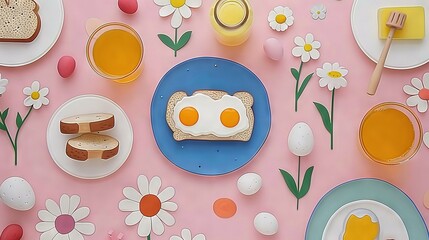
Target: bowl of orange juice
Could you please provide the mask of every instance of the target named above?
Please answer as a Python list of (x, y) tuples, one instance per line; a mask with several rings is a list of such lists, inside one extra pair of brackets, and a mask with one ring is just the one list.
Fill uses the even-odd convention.
[(86, 54), (88, 62), (93, 70), (99, 75), (105, 78), (121, 83), (125, 83), (130, 82), (138, 78), (141, 73), (144, 50), (142, 41), (138, 33), (131, 27), (123, 23), (115, 22), (106, 23), (98, 27), (89, 37), (86, 48)]
[(420, 121), (416, 115), (406, 106), (402, 104), (393, 102), (385, 102), (375, 106), (366, 113), (360, 125), (359, 134), (359, 140), (363, 151), (367, 157), (376, 162), (389, 165), (402, 163), (413, 157), (417, 152), (422, 142), (422, 137), (423, 133)]

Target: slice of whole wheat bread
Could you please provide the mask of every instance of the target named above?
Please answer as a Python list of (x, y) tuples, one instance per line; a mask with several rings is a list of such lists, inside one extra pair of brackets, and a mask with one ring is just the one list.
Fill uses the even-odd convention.
[(105, 135), (91, 133), (87, 133), (71, 139), (67, 141), (66, 148), (66, 154), (71, 158), (77, 160), (84, 161), (90, 159), (108, 159), (118, 154), (119, 148), (119, 142), (115, 138)]
[(109, 113), (94, 113), (90, 114), (85, 114), (73, 116), (65, 118), (60, 121), (60, 129), (61, 133), (66, 134), (88, 133), (109, 130), (115, 126), (115, 122), (114, 115)]
[(40, 31), (41, 27), (41, 19), (39, 15), (39, 5), (33, 0), (0, 0), (0, 42), (32, 42), (38, 35)]

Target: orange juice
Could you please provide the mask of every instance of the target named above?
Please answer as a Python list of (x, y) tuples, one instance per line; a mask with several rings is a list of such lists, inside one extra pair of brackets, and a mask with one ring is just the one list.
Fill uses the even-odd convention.
[(136, 32), (130, 27), (124, 24), (118, 23), (109, 23), (99, 27), (91, 36), (87, 45), (87, 54), (88, 60), (92, 68), (101, 76), (120, 82), (128, 82), (137, 78), (141, 71), (141, 63), (143, 55), (143, 46), (140, 38)]
[(403, 106), (398, 104), (391, 107), (387, 107), (375, 108), (368, 112), (361, 124), (360, 135), (361, 144), (365, 152), (370, 158), (379, 162), (388, 164), (397, 163), (408, 156), (413, 155), (417, 150), (419, 141), (418, 130), (416, 133), (416, 127), (420, 128), (420, 123), (411, 112), (407, 112), (399, 107)]

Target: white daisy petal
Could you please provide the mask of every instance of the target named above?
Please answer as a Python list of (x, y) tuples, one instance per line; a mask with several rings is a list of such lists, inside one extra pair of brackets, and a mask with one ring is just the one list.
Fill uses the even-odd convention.
[[(137, 182), (138, 184), (138, 188), (141, 194), (143, 195), (147, 195), (149, 192), (149, 185), (147, 177), (144, 175), (140, 175), (138, 178)], [(141, 199), (137, 200), (140, 201), (140, 200)]]
[(136, 202), (128, 199), (124, 199), (120, 201), (119, 205), (119, 209), (122, 211), (129, 212), (138, 211), (140, 206), (139, 207), (139, 202)]
[(55, 227), (55, 226), (54, 222), (40, 222), (36, 224), (36, 230), (39, 232), (44, 232), (50, 230)]
[(76, 210), (80, 203), (80, 196), (76, 195), (72, 195), (70, 198), (70, 212), (72, 213)]
[(82, 234), (86, 235), (90, 235), (94, 234), (95, 230), (95, 225), (93, 223), (85, 222), (77, 222), (75, 225), (75, 229), (81, 233)]
[(319, 14), (319, 19), (323, 20), (324, 19), (326, 18), (326, 13), (322, 12)]
[(268, 17), (268, 21), (270, 22), (275, 21), (276, 15), (277, 14), (273, 11), (270, 11)]
[(423, 87), (422, 81), (420, 79), (416, 78), (412, 78), (411, 82), (413, 86), (417, 88), (419, 90), (421, 90)]
[(423, 76), (423, 84), (424, 88), (429, 89), (429, 73), (425, 73)]
[(78, 209), (72, 214), (73, 220), (74, 218), (75, 222), (77, 222), (89, 216), (90, 210), (88, 207), (82, 207)]
[(46, 88), (42, 88), (39, 92), (40, 96), (45, 97), (47, 94), (48, 96), (49, 90), (49, 89), (45, 87)]
[(289, 26), (285, 24), (281, 24), (280, 27), (280, 31), (285, 31), (288, 27)]
[(418, 103), (417, 108), (417, 110), (421, 113), (423, 113), (427, 111), (428, 107), (428, 102), (424, 100), (422, 100)]
[(189, 229), (184, 229), (181, 231), (181, 235), (184, 240), (189, 240), (187, 239), (191, 240), (192, 237), (191, 232)]
[(302, 47), (306, 44), (303, 38), (298, 36), (299, 37), (295, 37), (294, 42), (297, 46), (301, 46)]
[(173, 17), (171, 19), (171, 26), (176, 29), (180, 27), (182, 23), (182, 17), (179, 10), (177, 8), (174, 12)]
[(149, 193), (151, 194), (158, 195), (161, 185), (161, 179), (157, 176), (156, 176), (152, 178), (149, 184)]
[(162, 209), (160, 209), (160, 210), (157, 214), (157, 215), (163, 223), (164, 222), (167, 226), (171, 226), (174, 225), (175, 221), (174, 217), (169, 213), (166, 211)]
[(309, 53), (311, 58), (313, 59), (317, 59), (321, 56), (320, 55), (319, 51), (318, 51), (314, 49), (312, 49)]
[(269, 23), (269, 26), (274, 30), (276, 30), (277, 25), (278, 26), (277, 22), (273, 21)]
[(60, 205), (61, 213), (64, 214), (70, 214), (69, 211), (70, 204), (69, 201), (70, 199), (68, 195), (64, 194), (63, 194), (60, 199)]
[(313, 34), (309, 33), (307, 34), (306, 34), (305, 38), (305, 42), (308, 43), (310, 43), (314, 41), (314, 37)]
[(181, 14), (183, 18), (187, 19), (190, 18), (192, 13), (190, 8), (188, 6), (184, 5), (180, 8), (179, 7), (180, 14)]
[(167, 201), (174, 197), (175, 193), (175, 189), (172, 187), (168, 187), (166, 188), (158, 194), (158, 198), (163, 202)]
[(310, 54), (307, 52), (303, 52), (303, 55), (302, 53), (301, 58), (302, 62), (308, 62), (310, 59)]
[(286, 24), (288, 26), (289, 26), (293, 25), (294, 19), (291, 15), (288, 19), (287, 17)]
[(23, 89), (23, 93), (26, 95), (31, 95), (32, 91), (30, 87), (26, 87)]
[(161, 7), (159, 11), (159, 15), (162, 17), (165, 17), (170, 15), (177, 9), (175, 8), (171, 5), (167, 5), (162, 7)]
[(68, 234), (63, 234), (59, 233), (52, 239), (55, 240), (70, 240), (68, 236)]
[(313, 41), (312, 44), (311, 44), (314, 49), (317, 49), (321, 47), (321, 43), (318, 41)]
[(54, 228), (51, 229), (51, 230), (43, 232), (40, 237), (40, 240), (53, 240), (53, 239), (58, 233), (58, 231)]
[(337, 63), (333, 63), (332, 65), (332, 69), (334, 70), (338, 70), (340, 67), (339, 63), (335, 62)]
[(336, 85), (335, 88), (337, 89), (341, 87), (346, 87), (347, 85), (347, 81), (343, 78), (338, 78), (336, 82), (335, 80)]
[(419, 90), (409, 85), (405, 85), (403, 88), (404, 92), (410, 95), (417, 95), (419, 92)]
[(141, 221), (141, 220), (143, 216), (141, 212), (139, 211), (135, 211), (131, 213), (126, 217), (125, 221), (126, 225), (131, 226), (135, 225), (136, 224), (140, 221)]
[(156, 216), (151, 217), (152, 227), (152, 231), (158, 236), (163, 234), (165, 229), (164, 225), (163, 224), (159, 218), (155, 215)]
[(84, 238), (82, 234), (77, 231), (78, 230), (73, 229), (69, 234), (69, 236), (70, 240), (84, 240)]
[(324, 63), (322, 67), (324, 70), (329, 72), (329, 71), (333, 70), (333, 67), (331, 63), (325, 62), (327, 63)]
[(329, 81), (328, 84), (328, 88), (331, 92), (335, 87), (335, 82), (333, 81)]
[(417, 106), (417, 105), (421, 100), (419, 96), (417, 95), (413, 96), (412, 96), (408, 98), (406, 102), (408, 106), (414, 107), (412, 106)]
[(319, 81), (319, 85), (320, 87), (324, 87), (328, 85), (329, 81), (329, 79), (325, 77), (323, 79), (322, 77)]
[(47, 199), (45, 205), (47, 210), (55, 216), (57, 217), (57, 216), (61, 215), (61, 212), (59, 206), (51, 199)]
[(315, 20), (317, 20), (319, 16), (317, 13), (312, 13), (312, 18)]
[(190, 7), (193, 8), (197, 8), (201, 7), (202, 3), (202, 1), (200, 0), (186, 0), (186, 3), (185, 4)]
[(40, 83), (38, 81), (34, 81), (31, 86), (32, 93), (33, 92), (38, 92), (40, 88)]
[(34, 100), (30, 97), (26, 97), (28, 98), (25, 98), (24, 103), (25, 106), (32, 106), (34, 104)]
[(42, 107), (42, 102), (40, 101), (35, 101), (33, 105), (33, 108), (36, 109), (40, 109), (41, 105)]
[(152, 226), (151, 219), (152, 218), (144, 217), (143, 217), (140, 222), (138, 226), (138, 235), (142, 237), (146, 237), (150, 234)]
[(290, 8), (286, 7), (287, 8), (284, 8), (283, 12), (286, 16), (288, 18), (292, 16), (293, 14), (292, 10)]
[(43, 105), (48, 105), (49, 103), (49, 99), (45, 98), (46, 97), (42, 97), (41, 96), (40, 101)]
[(161, 6), (170, 5), (170, 0), (154, 0), (154, 2), (156, 5)]
[(273, 10), (277, 13), (283, 13), (284, 9), (284, 7), (280, 6), (276, 6)]
[(47, 221), (51, 221), (51, 222), (55, 221), (56, 217), (57, 216), (55, 216), (51, 213), (46, 210), (40, 210), (38, 213), (38, 218), (39, 216), (40, 220), (47, 222)]
[(183, 240), (181, 237), (177, 236), (172, 236), (171, 235), (170, 240)]
[(131, 200), (136, 202), (140, 202), (140, 201), (143, 196), (135, 189), (131, 187), (125, 187), (123, 190), (123, 195), (127, 198)]
[(302, 47), (296, 46), (298, 47), (294, 47), (292, 50), (292, 55), (296, 57), (300, 57), (303, 53), (304, 51), (303, 47)]
[(346, 76), (348, 74), (348, 70), (344, 68), (339, 68), (341, 69), (336, 70), (341, 73), (342, 76)]
[(281, 25), (279, 24), (277, 24), (275, 28), (276, 31), (280, 31), (281, 29)]
[(206, 240), (206, 238), (204, 234), (198, 234), (191, 240)]
[(176, 211), (178, 209), (178, 205), (176, 203), (172, 202), (164, 202), (161, 204), (161, 208), (168, 211)]

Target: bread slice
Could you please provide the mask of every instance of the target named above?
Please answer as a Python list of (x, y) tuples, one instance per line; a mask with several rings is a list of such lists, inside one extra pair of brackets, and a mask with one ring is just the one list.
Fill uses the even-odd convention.
[(66, 134), (74, 134), (95, 132), (108, 130), (114, 127), (115, 123), (114, 115), (109, 113), (94, 113), (92, 114), (86, 114), (78, 115), (62, 119), (60, 122), (60, 129), (61, 133)]
[(38, 35), (40, 31), (41, 25), (41, 20), (38, 12), (39, 8), (38, 4), (33, 0), (0, 0), (0, 42), (32, 42)]
[(119, 142), (115, 138), (105, 135), (89, 133), (71, 139), (67, 141), (66, 150), (66, 154), (71, 158), (77, 160), (84, 161), (90, 159), (108, 159), (118, 154), (119, 148)]
[[(233, 96), (239, 98), (243, 103), (246, 109), (246, 113), (249, 123), (249, 127), (245, 130), (234, 135), (229, 137), (221, 137), (211, 134), (196, 136), (186, 133), (175, 127), (175, 123), (173, 119), (173, 114), (175, 105), (187, 95), (185, 92), (180, 91), (174, 93), (170, 98), (167, 104), (166, 115), (166, 120), (168, 125), (173, 132), (173, 137), (176, 141), (189, 140), (206, 140), (215, 141), (222, 140), (245, 141), (249, 141), (251, 137), (253, 129), (254, 123), (254, 114), (252, 109), (253, 103), (253, 98), (251, 94), (247, 92), (236, 92)], [(227, 92), (216, 90), (199, 90), (193, 93), (193, 95), (201, 93), (210, 97), (215, 100), (220, 100), (223, 96), (228, 94)]]

